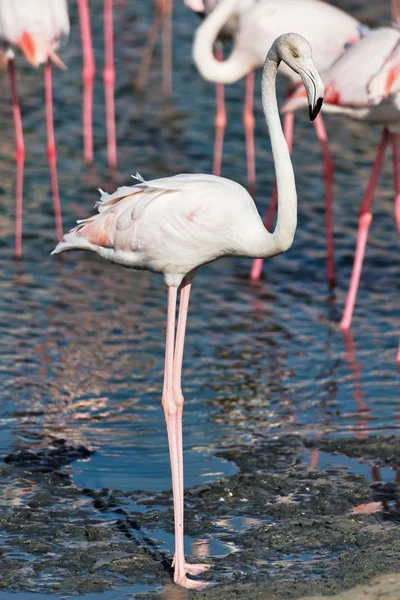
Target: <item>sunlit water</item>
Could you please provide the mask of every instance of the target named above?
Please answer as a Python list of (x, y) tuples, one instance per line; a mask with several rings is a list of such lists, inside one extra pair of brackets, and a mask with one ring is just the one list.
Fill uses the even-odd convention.
[[(391, 162), (388, 156), (374, 203), (374, 219), (352, 329), (353, 339), (345, 339), (338, 328), (352, 265), (358, 209), (379, 139), (379, 130), (339, 119), (327, 120), (335, 163), (335, 254), (338, 286), (330, 296), (325, 279), (325, 256), (322, 166), (315, 133), (303, 114), (295, 124), (294, 162), (299, 192), (299, 225), (294, 245), (288, 253), (267, 262), (260, 285), (249, 285), (249, 260), (224, 260), (202, 269), (195, 280), (189, 318), (184, 365), (185, 418), (184, 433), (186, 487), (234, 474), (236, 466), (216, 456), (219, 449), (249, 442), (258, 434), (297, 432), (308, 436), (359, 435), (399, 430), (399, 374), (394, 362), (400, 329), (399, 298), (400, 290), (398, 240), (394, 222)], [(18, 79), (27, 152), (25, 176), (23, 260), (20, 266), (13, 259), (14, 193), (15, 182), (13, 129), (6, 74), (2, 73), (2, 141), (0, 149), (1, 205), (0, 385), (1, 455), (19, 448), (42, 446), (59, 437), (97, 450), (91, 458), (68, 467), (76, 484), (82, 487), (158, 491), (170, 488), (169, 458), (160, 400), (163, 368), (166, 292), (160, 276), (123, 270), (85, 254), (68, 254), (64, 260), (50, 256), (55, 240), (46, 156), (41, 70), (33, 71), (18, 59)], [(139, 171), (146, 179), (182, 172), (210, 172), (213, 143), (214, 88), (200, 79), (191, 62), (191, 37), (198, 20), (176, 2), (175, 27), (174, 98), (169, 104), (162, 99), (159, 53), (153, 66), (149, 88), (143, 99), (134, 95), (133, 83), (152, 6), (127, 3), (126, 9), (115, 10), (117, 90), (118, 173), (111, 179), (106, 168), (103, 90), (101, 76), (103, 53), (101, 10), (92, 12), (97, 65), (95, 97), (95, 167), (89, 170), (83, 166), (81, 144), (81, 53), (75, 6), (71, 5), (72, 29), (69, 43), (62, 56), (69, 68), (67, 72), (54, 72), (55, 119), (60, 191), (66, 229), (78, 218), (90, 214), (100, 186), (109, 191), (130, 180), (130, 174)], [(226, 88), (228, 118), (223, 175), (246, 184), (244, 137), (241, 121), (243, 83)], [(273, 167), (256, 85), (258, 204), (265, 211), (273, 182)], [(153, 531), (153, 536), (173, 549), (169, 534)], [(211, 546), (211, 553), (222, 554), (226, 549)], [(109, 592), (110, 600), (125, 596)]]

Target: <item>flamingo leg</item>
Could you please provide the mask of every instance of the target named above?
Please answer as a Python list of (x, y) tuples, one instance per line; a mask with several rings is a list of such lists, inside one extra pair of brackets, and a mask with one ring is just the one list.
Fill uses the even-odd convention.
[(18, 96), (15, 71), (15, 64), (13, 58), (9, 58), (8, 63), (8, 69), (10, 81), (15, 132), (16, 148), (15, 158), (16, 162), (16, 210), (15, 241), (15, 254), (16, 258), (21, 258), (22, 254), (22, 222), (23, 200), (23, 180), (25, 153), (23, 133), (22, 122)]
[(156, 0), (153, 20), (148, 32), (147, 39), (144, 48), (136, 82), (136, 88), (141, 92), (145, 89), (148, 77), (148, 74), (152, 56), (156, 40), (162, 24), (162, 0)]
[(247, 164), (248, 186), (248, 190), (251, 196), (255, 199), (256, 193), (256, 174), (255, 159), (254, 136), (255, 121), (254, 114), (254, 70), (246, 75), (245, 98), (245, 103), (243, 113), (243, 121), (246, 139), (246, 156)]
[[(394, 134), (392, 133), (393, 163), (395, 186), (395, 219), (398, 231), (400, 234), (400, 166), (399, 161), (398, 134)], [(400, 365), (400, 342), (399, 345), (396, 360)], [(399, 505), (400, 507), (400, 500)]]
[(177, 287), (168, 287), (168, 308), (164, 380), (162, 402), (166, 423), (168, 437), (171, 467), (175, 528), (174, 578), (174, 582), (186, 588), (203, 588), (205, 583), (188, 579), (186, 575), (186, 565), (184, 551), (184, 522), (183, 499), (183, 463), (182, 440), (182, 423), (183, 401), (182, 393), (174, 394), (174, 380), (175, 386), (180, 386), (180, 375), (178, 367), (182, 365), (184, 335), (190, 291), (190, 283), (188, 289), (183, 288), (183, 303), (180, 313), (181, 328), (177, 338), (178, 344), (176, 349), (177, 353), (176, 370), (174, 366), (174, 345), (175, 319), (177, 296)]
[(163, 92), (165, 96), (172, 96), (172, 22), (173, 0), (164, 0), (163, 9), (162, 36), (162, 60), (163, 82)]
[[(185, 281), (182, 285), (181, 290), (178, 322), (176, 335), (174, 356), (173, 369), (173, 393), (175, 404), (180, 415), (177, 426), (178, 442), (178, 463), (179, 485), (179, 493), (181, 500), (181, 510), (183, 516), (184, 510), (184, 481), (183, 462), (182, 433), (182, 417), (184, 401), (181, 385), (182, 367), (185, 337), (188, 309), (191, 290), (191, 281)], [(203, 564), (194, 564), (185, 563), (185, 572), (196, 575), (209, 569), (211, 565)], [(175, 554), (173, 562), (173, 566), (175, 566), (176, 558)]]
[(398, 138), (398, 134), (391, 134), (392, 138), (393, 158), (393, 163), (395, 186), (395, 217), (397, 228), (400, 235), (400, 166), (399, 161)]
[(360, 208), (359, 222), (357, 239), (356, 250), (352, 274), (344, 311), (340, 326), (342, 330), (350, 329), (361, 273), (369, 228), (372, 221), (371, 207), (373, 196), (382, 166), (385, 152), (389, 139), (389, 133), (387, 129), (384, 129), (376, 158), (366, 192)]
[(88, 5), (88, 0), (78, 0), (78, 4), (83, 58), (83, 66), (82, 75), (84, 91), (83, 92), (83, 132), (84, 154), (84, 159), (87, 164), (93, 164), (93, 89), (95, 73), (95, 65), (89, 12)]
[(105, 61), (103, 75), (105, 90), (106, 121), (107, 139), (107, 148), (108, 164), (110, 168), (114, 169), (117, 164), (116, 137), (115, 124), (115, 80), (113, 24), (113, 0), (104, 0), (104, 31)]
[(314, 122), (317, 137), (321, 145), (324, 165), (324, 172), (323, 172), (325, 192), (325, 213), (327, 268), (327, 281), (332, 288), (335, 284), (334, 246), (333, 239), (333, 173), (334, 169), (333, 160), (328, 146), (326, 130), (321, 114), (319, 114)]
[[(294, 121), (294, 113), (285, 113), (283, 120), (283, 130), (290, 154), (292, 154)], [(273, 190), (267, 214), (264, 223), (267, 230), (271, 230), (274, 218), (276, 213), (278, 197), (276, 181), (275, 181)], [(260, 280), (264, 259), (258, 258), (253, 261), (250, 277), (251, 281), (256, 281)]]
[(49, 165), (55, 218), (57, 240), (61, 242), (63, 235), (63, 231), (60, 200), (59, 195), (57, 168), (57, 159), (55, 142), (53, 118), (52, 84), (52, 69), (50, 61), (49, 59), (45, 65), (45, 98), (46, 114), (47, 136), (47, 153)]
[[(216, 106), (215, 129), (214, 160), (213, 158), (213, 174), (219, 176), (221, 175), (222, 156), (224, 140), (224, 135), (227, 121), (225, 103), (224, 84), (218, 83), (216, 85)], [(224, 56), (222, 44), (218, 42), (215, 54), (218, 61), (223, 61)]]

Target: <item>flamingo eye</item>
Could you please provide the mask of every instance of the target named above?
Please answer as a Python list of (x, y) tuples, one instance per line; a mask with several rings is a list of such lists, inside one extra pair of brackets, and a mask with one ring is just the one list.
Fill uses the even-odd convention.
[(292, 56), (295, 58), (299, 58), (299, 54), (296, 49), (292, 47), (293, 48), (290, 48)]

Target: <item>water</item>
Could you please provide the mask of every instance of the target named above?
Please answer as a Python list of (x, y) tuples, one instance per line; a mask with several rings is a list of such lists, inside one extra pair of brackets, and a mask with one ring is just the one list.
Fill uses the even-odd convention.
[[(400, 329), (398, 236), (394, 225), (391, 163), (387, 158), (374, 203), (374, 217), (352, 330), (353, 338), (344, 338), (338, 327), (352, 266), (358, 210), (380, 134), (378, 129), (338, 119), (326, 120), (335, 162), (335, 252), (338, 286), (330, 296), (325, 279), (325, 257), (322, 164), (312, 125), (301, 115), (295, 126), (294, 162), (299, 190), (299, 225), (294, 245), (288, 253), (267, 262), (260, 285), (249, 285), (249, 260), (224, 260), (203, 268), (195, 280), (189, 318), (184, 365), (185, 418), (184, 433), (186, 487), (190, 487), (235, 474), (237, 465), (219, 457), (218, 450), (252, 442), (259, 435), (297, 433), (309, 436), (366, 436), (399, 431), (399, 378), (395, 358)], [(148, 273), (128, 272), (85, 254), (69, 254), (62, 260), (50, 256), (55, 240), (46, 156), (41, 70), (34, 71), (18, 60), (18, 80), (27, 153), (25, 174), (23, 260), (19, 266), (13, 259), (14, 190), (15, 186), (13, 127), (5, 72), (1, 76), (3, 99), (1, 104), (2, 140), (0, 151), (1, 201), (0, 388), (0, 449), (2, 456), (16, 449), (42, 447), (58, 437), (96, 450), (95, 455), (66, 468), (78, 487), (157, 491), (170, 489), (169, 462), (160, 396), (162, 384), (166, 296), (162, 278)], [(152, 7), (128, 2), (125, 10), (115, 9), (116, 36), (118, 171), (112, 178), (106, 168), (103, 93), (100, 74), (103, 56), (101, 10), (92, 12), (98, 74), (95, 91), (95, 167), (84, 168), (81, 147), (81, 60), (76, 8), (71, 4), (72, 29), (69, 44), (61, 56), (68, 66), (68, 72), (54, 71), (55, 120), (60, 190), (65, 228), (92, 211), (98, 185), (110, 192), (138, 170), (147, 179), (182, 172), (210, 172), (213, 143), (214, 88), (199, 78), (191, 62), (191, 37), (198, 20), (176, 2), (174, 96), (170, 104), (162, 99), (159, 54), (153, 66), (149, 88), (143, 100), (134, 95), (133, 83)], [(246, 185), (242, 121), (243, 83), (226, 88), (228, 119), (223, 174)], [(269, 143), (263, 122), (257, 83), (256, 90), (258, 205), (264, 212), (272, 190), (273, 173)], [(24, 504), (33, 490), (22, 481), (2, 494), (4, 505)], [(157, 529), (151, 535), (172, 551), (171, 534)], [(230, 550), (216, 539), (210, 541), (211, 555), (222, 555)], [(125, 598), (123, 590), (102, 598)], [(141, 590), (132, 587), (127, 591), (132, 597)], [(12, 598), (23, 600), (29, 596), (15, 593)], [(232, 528), (246, 526), (232, 520)]]

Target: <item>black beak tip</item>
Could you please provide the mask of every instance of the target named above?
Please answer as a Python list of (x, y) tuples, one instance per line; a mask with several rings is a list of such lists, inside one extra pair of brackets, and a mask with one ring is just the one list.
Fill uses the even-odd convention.
[(318, 98), (318, 99), (314, 107), (314, 109), (310, 104), (309, 107), (309, 112), (310, 120), (313, 122), (318, 115), (322, 107), (323, 103), (323, 98)]

